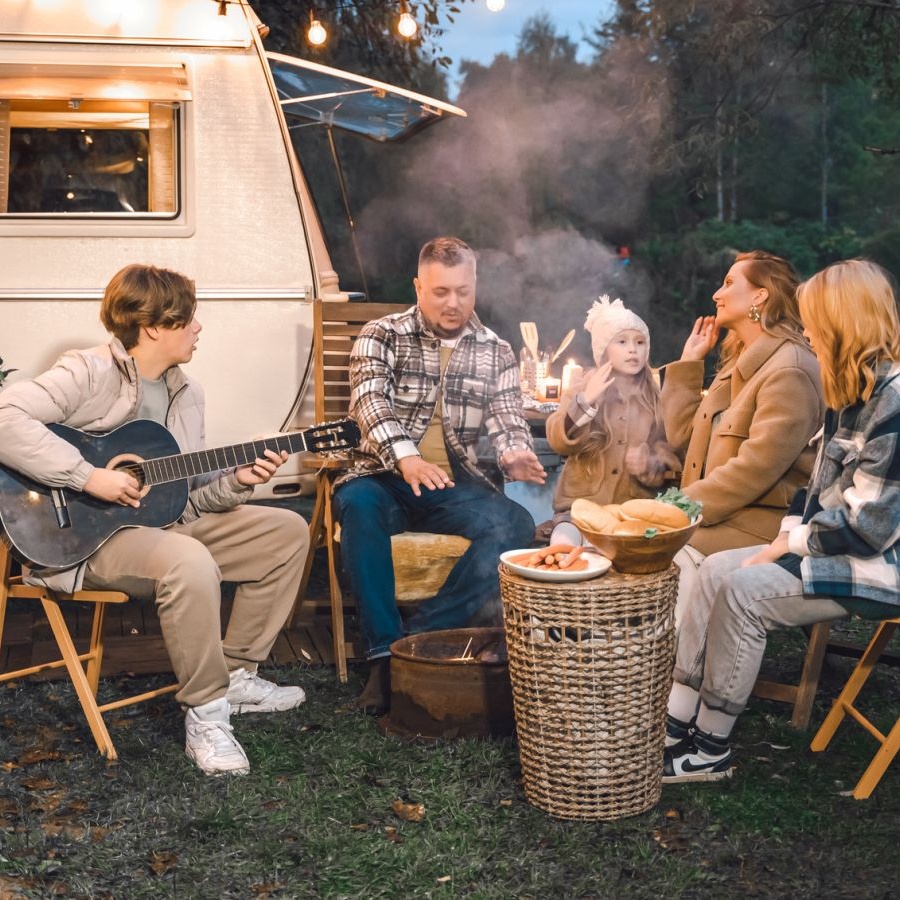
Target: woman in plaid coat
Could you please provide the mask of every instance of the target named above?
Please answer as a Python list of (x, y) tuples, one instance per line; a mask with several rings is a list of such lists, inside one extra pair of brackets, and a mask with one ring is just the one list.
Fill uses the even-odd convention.
[(861, 259), (832, 264), (800, 286), (798, 296), (804, 331), (818, 359), (828, 409), (808, 490), (799, 493), (772, 544), (712, 554), (698, 571), (700, 588), (688, 606), (679, 636), (667, 731), (663, 781), (716, 780), (731, 775), (730, 733), (751, 692), (760, 667), (769, 630), (843, 618), (853, 612), (876, 619), (900, 614), (900, 325), (894, 293), (886, 273), (879, 266)]

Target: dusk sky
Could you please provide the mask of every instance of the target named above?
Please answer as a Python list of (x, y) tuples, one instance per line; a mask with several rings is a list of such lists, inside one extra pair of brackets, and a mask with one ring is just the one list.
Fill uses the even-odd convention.
[(518, 35), (527, 19), (543, 12), (547, 13), (556, 26), (558, 33), (564, 34), (579, 45), (579, 56), (584, 59), (591, 50), (583, 41), (585, 32), (610, 13), (613, 7), (613, 0), (507, 0), (504, 10), (495, 13), (488, 10), (485, 0), (474, 0), (463, 5), (454, 23), (448, 26), (441, 43), (443, 53), (453, 58), (454, 63), (449, 72), (451, 95), (456, 93), (459, 60), (467, 59), (487, 64), (499, 53), (504, 52), (512, 54), (515, 50)]

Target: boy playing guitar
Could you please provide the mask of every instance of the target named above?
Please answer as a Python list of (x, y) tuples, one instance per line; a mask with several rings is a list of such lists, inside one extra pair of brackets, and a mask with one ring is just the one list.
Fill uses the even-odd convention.
[[(256, 675), (257, 664), (266, 659), (295, 599), (309, 542), (307, 522), (290, 510), (245, 505), (256, 485), (269, 481), (288, 453), (267, 449), (249, 463), (191, 478), (185, 511), (171, 527), (127, 527), (115, 532), (79, 565), (53, 572), (32, 571), (31, 576), (58, 590), (108, 589), (155, 596), (162, 632), (180, 688), (175, 696), (186, 709), (186, 752), (206, 774), (245, 773), (250, 769), (246, 755), (231, 731), (230, 712), (267, 712), (292, 709), (306, 700), (302, 688), (273, 685)], [(90, 463), (75, 445), (46, 427), (57, 423), (90, 432), (107, 432), (138, 418), (165, 425), (183, 452), (204, 451), (204, 400), (201, 388), (179, 368), (191, 360), (200, 334), (194, 282), (178, 273), (145, 265), (130, 265), (115, 274), (105, 291), (99, 317), (113, 337), (108, 345), (65, 353), (52, 368), (35, 378), (10, 384), (0, 395), (0, 462), (61, 495), (66, 491), (124, 507), (139, 508), (144, 489), (130, 468), (110, 468)], [(225, 579), (239, 584), (224, 641), (220, 637), (220, 582)]]

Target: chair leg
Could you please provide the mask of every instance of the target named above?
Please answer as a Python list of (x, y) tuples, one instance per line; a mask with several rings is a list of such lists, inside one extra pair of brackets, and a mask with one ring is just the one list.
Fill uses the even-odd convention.
[(841, 692), (834, 702), (831, 709), (811, 742), (810, 749), (815, 752), (825, 750), (840, 724), (847, 714), (847, 709), (852, 706), (899, 623), (890, 621), (886, 621), (881, 623)]
[(0, 647), (2, 647), (2, 638), (4, 629), (6, 612), (8, 601), (8, 588), (11, 565), (11, 559), (8, 550), (0, 543)]
[(328, 572), (335, 663), (339, 680), (344, 684), (348, 679), (347, 657), (344, 626), (343, 603), (343, 597), (337, 573), (332, 501), (330, 484), (325, 489), (325, 539), (327, 544)]
[(58, 603), (45, 595), (41, 601), (50, 626), (63, 657), (68, 672), (96, 743), (101, 754), (112, 760), (117, 758), (116, 751), (96, 702), (96, 698), (91, 688)]
[(330, 488), (325, 474), (321, 473), (317, 476), (316, 489), (316, 497), (313, 511), (309, 526), (309, 548), (293, 609), (288, 621), (291, 625), (295, 625), (307, 590), (316, 551), (323, 541), (323, 532), (325, 528), (325, 517), (326, 495)]
[(812, 626), (809, 637), (808, 646), (794, 704), (791, 722), (792, 726), (802, 731), (808, 727), (817, 690), (831, 629), (830, 622), (821, 622)]
[(92, 693), (96, 697), (99, 685), (103, 654), (103, 628), (105, 620), (106, 607), (105, 603), (95, 603), (94, 610), (86, 671), (87, 680)]
[(855, 799), (867, 799), (879, 782), (884, 773), (900, 749), (900, 718), (898, 718), (893, 727), (883, 742), (881, 747), (865, 771), (854, 789), (853, 794)]

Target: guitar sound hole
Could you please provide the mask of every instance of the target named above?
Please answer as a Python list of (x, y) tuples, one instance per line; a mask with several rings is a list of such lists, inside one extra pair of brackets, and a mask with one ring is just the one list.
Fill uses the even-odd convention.
[(134, 478), (137, 482), (141, 492), (141, 496), (145, 497), (150, 488), (147, 484), (147, 480), (144, 474), (144, 469), (141, 458), (130, 453), (123, 453), (118, 456), (113, 457), (106, 465), (106, 469), (112, 469), (125, 471)]
[(126, 471), (136, 479), (141, 490), (145, 491), (145, 475), (142, 467), (133, 460), (123, 459), (115, 462), (111, 467), (115, 470), (122, 470)]

